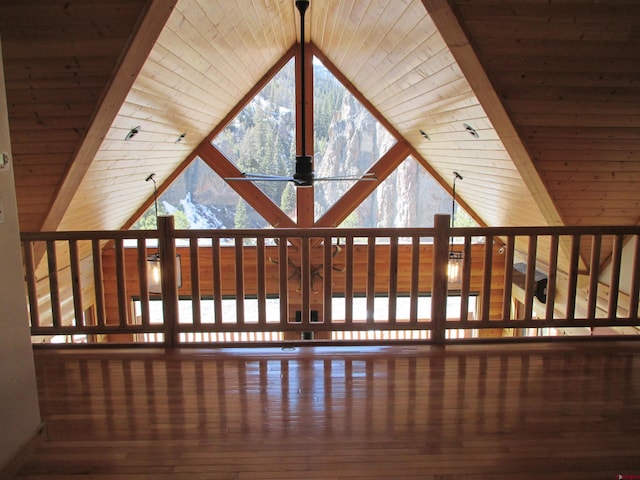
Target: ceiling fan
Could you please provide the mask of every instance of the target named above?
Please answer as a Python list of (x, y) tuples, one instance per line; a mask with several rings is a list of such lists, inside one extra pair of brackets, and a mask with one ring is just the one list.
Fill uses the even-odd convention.
[(240, 177), (232, 177), (226, 178), (226, 180), (237, 181), (281, 181), (293, 182), (296, 187), (308, 187), (313, 185), (317, 181), (357, 181), (361, 180), (372, 181), (378, 181), (374, 173), (366, 173), (362, 175), (353, 175), (326, 177), (316, 177), (313, 168), (313, 159), (311, 155), (307, 155), (306, 144), (306, 116), (305, 111), (306, 107), (305, 68), (305, 39), (304, 16), (306, 11), (309, 6), (309, 0), (296, 0), (295, 4), (300, 14), (300, 77), (302, 86), (301, 91), (301, 128), (302, 132), (301, 155), (296, 155), (295, 168), (294, 176), (275, 175), (255, 173), (243, 172)]

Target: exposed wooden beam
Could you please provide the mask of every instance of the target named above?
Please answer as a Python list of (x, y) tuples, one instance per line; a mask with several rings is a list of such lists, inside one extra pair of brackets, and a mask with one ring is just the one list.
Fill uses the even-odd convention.
[[(314, 101), (313, 50), (310, 44), (306, 44), (305, 64), (303, 66), (305, 78), (304, 85), (299, 74), (301, 57), (299, 45), (297, 46), (296, 59), (296, 112), (296, 154), (314, 156)], [(309, 228), (313, 226), (315, 213), (314, 202), (314, 186), (308, 187), (296, 187), (296, 216), (298, 227), (303, 228)], [(305, 114), (305, 129), (302, 128), (302, 115), (303, 109)], [(306, 152), (302, 152), (302, 139), (304, 135)], [(302, 88), (305, 92), (305, 106), (302, 105)]]
[[(281, 228), (295, 228), (296, 225), (287, 214), (280, 209), (270, 198), (250, 181), (229, 181), (228, 183), (238, 194), (273, 226)], [(236, 178), (241, 176), (241, 171), (217, 149), (209, 144), (202, 144), (196, 152), (221, 178)]]
[(399, 141), (365, 173), (374, 175), (379, 181), (361, 181), (357, 182), (316, 222), (315, 227), (336, 227), (350, 215), (379, 185), (385, 179), (407, 158), (411, 150), (409, 144), (405, 141)]
[(129, 43), (110, 82), (98, 104), (97, 108), (80, 144), (65, 174), (64, 179), (41, 227), (41, 231), (52, 231), (57, 230), (79, 186), (90, 166), (130, 89), (174, 8), (178, 0), (150, 0), (138, 23)]
[(522, 178), (547, 222), (552, 226), (562, 226), (564, 222), (536, 168), (527, 149), (515, 128), (500, 98), (492, 84), (453, 8), (448, 0), (422, 0), (423, 4), (444, 40), (494, 127)]

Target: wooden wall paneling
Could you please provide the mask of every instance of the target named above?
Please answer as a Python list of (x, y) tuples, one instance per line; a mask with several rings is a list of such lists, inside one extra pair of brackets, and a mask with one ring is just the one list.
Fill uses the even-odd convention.
[[(520, 4), (509, 10), (499, 2), (489, 2), (481, 6), (456, 1), (456, 9), (465, 27), (470, 34), (496, 88), (501, 94), (514, 122), (528, 146), (535, 165), (564, 219), (569, 225), (588, 225), (627, 224), (640, 215), (640, 206), (602, 197), (601, 191), (618, 192), (636, 170), (632, 165), (639, 157), (632, 145), (638, 138), (632, 126), (637, 122), (634, 106), (638, 102), (633, 90), (640, 68), (635, 60), (638, 42), (632, 33), (637, 23), (637, 5), (600, 5), (585, 9), (576, 4)], [(517, 38), (517, 43), (505, 40)], [(573, 207), (580, 202), (581, 208)]]

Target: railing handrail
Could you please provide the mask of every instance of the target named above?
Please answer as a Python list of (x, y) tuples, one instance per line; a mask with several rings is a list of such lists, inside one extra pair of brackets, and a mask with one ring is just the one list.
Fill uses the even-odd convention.
[[(194, 324), (177, 324), (178, 293), (163, 292), (163, 305), (172, 304), (163, 314), (174, 318), (166, 344), (178, 345), (180, 333), (200, 330), (225, 332), (249, 328), (261, 331), (315, 330), (319, 332), (386, 328), (390, 330), (425, 330), (431, 332), (430, 342), (443, 343), (446, 329), (530, 328), (539, 327), (630, 326), (636, 324), (640, 280), (638, 272), (640, 247), (636, 248), (630, 294), (625, 296), (619, 290), (621, 251), (626, 237), (640, 238), (640, 226), (589, 226), (449, 227), (449, 215), (436, 215), (434, 227), (404, 228), (289, 228), (225, 230), (217, 229), (184, 230), (180, 229), (150, 230), (27, 232), (20, 234), (25, 246), (28, 294), (34, 334), (81, 332), (88, 334), (113, 332), (122, 333), (158, 332), (158, 326), (150, 324), (148, 304), (141, 324), (130, 324), (132, 297), (148, 303), (150, 296), (142, 284), (147, 257), (158, 250), (179, 251), (186, 262), (188, 290), (185, 294), (194, 302)], [(587, 306), (581, 305), (587, 318), (577, 317), (575, 300), (557, 299), (555, 281), (568, 281), (567, 296), (585, 288), (578, 278), (588, 276), (590, 290), (600, 288), (599, 265), (592, 271), (585, 270), (583, 260), (587, 248), (600, 250), (600, 237), (606, 236), (614, 254), (606, 260), (613, 265), (608, 302), (590, 292)], [(78, 319), (82, 311), (79, 242), (91, 241), (89, 257), (93, 258), (93, 276), (99, 313), (97, 323), (89, 325)], [(115, 252), (111, 262), (116, 262), (109, 279), (117, 278), (117, 321), (110, 323), (105, 319), (102, 262), (105, 251)], [(259, 326), (245, 319), (244, 305), (237, 306), (238, 324), (231, 325), (220, 320), (221, 298), (234, 297), (241, 303), (253, 295), (259, 300)], [(51, 270), (47, 284), (50, 290), (53, 324), (49, 327), (39, 323), (35, 262)], [(367, 321), (362, 323), (347, 315), (346, 323), (330, 325), (332, 299), (344, 296), (347, 310), (353, 307), (355, 298), (366, 297)], [(532, 317), (535, 270), (541, 266), (549, 269), (551, 301), (540, 319)], [(69, 265), (76, 322), (71, 326), (61, 322), (59, 269)], [(525, 258), (528, 273), (517, 295), (524, 295), (525, 319), (516, 321), (510, 315), (512, 288), (516, 291), (514, 251), (517, 247), (519, 263)], [(452, 287), (447, 280), (447, 264), (451, 248), (464, 253), (463, 275), (459, 285)], [(273, 293), (274, 277), (276, 282), (282, 320), (281, 325), (265, 322), (264, 300)], [(216, 323), (200, 322), (200, 300), (205, 292), (215, 299)], [(451, 288), (459, 291), (462, 312), (460, 320), (449, 319), (445, 306)], [(389, 306), (387, 324), (373, 318), (374, 301), (379, 294), (388, 297)], [(429, 321), (417, 314), (416, 299), (426, 294), (432, 297)], [(397, 298), (409, 297), (411, 305), (408, 323), (397, 315)], [(339, 239), (343, 269), (332, 273), (334, 239)], [(542, 244), (537, 240), (546, 236), (551, 249), (548, 264), (537, 256)], [(470, 295), (478, 294), (478, 318), (466, 318)], [(311, 313), (318, 301), (326, 307), (319, 324), (314, 326)], [(291, 299), (301, 312), (301, 324), (291, 323)], [(173, 270), (173, 255), (161, 256), (165, 271)], [(558, 270), (558, 243), (562, 245), (565, 270)], [(554, 312), (557, 302), (566, 302), (566, 316)], [(136, 271), (139, 284), (128, 287), (124, 284)], [(213, 278), (200, 279), (200, 268), (208, 269)], [(629, 314), (619, 315), (620, 297)], [(289, 291), (292, 281), (299, 281), (299, 291)], [(34, 250), (47, 258), (47, 263), (35, 259)], [(271, 276), (271, 290), (267, 289), (264, 276)], [(222, 273), (220, 264), (225, 261), (230, 269)], [(199, 243), (200, 239), (213, 240), (210, 246)], [(61, 262), (54, 258), (68, 253), (69, 257)], [(356, 273), (354, 255), (361, 255)], [(132, 254), (138, 256), (135, 264), (128, 264)], [(384, 278), (388, 285), (380, 287), (378, 278)], [(176, 246), (178, 240), (187, 240), (185, 246)], [(161, 226), (171, 219), (159, 217)], [(454, 238), (463, 238), (462, 242), (449, 243)], [(499, 318), (490, 312), (503, 311)], [(275, 239), (276, 247), (265, 239)], [(68, 246), (56, 248), (58, 241)], [(149, 244), (148, 240), (157, 240), (157, 245)], [(229, 245), (221, 239), (232, 239)], [(496, 296), (499, 287), (503, 297)], [(592, 260), (600, 257), (592, 252)], [(477, 238), (480, 244), (470, 245)]]

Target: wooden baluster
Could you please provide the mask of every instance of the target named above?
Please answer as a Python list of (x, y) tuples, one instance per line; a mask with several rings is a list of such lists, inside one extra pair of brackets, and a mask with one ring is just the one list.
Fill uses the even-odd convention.
[(31, 325), (31, 329), (40, 327), (37, 285), (35, 269), (33, 242), (29, 241), (23, 241), (23, 245), (25, 261), (25, 272), (27, 287), (29, 306)]
[(552, 235), (551, 238), (549, 254), (549, 270), (547, 288), (546, 302), (545, 319), (548, 320), (553, 320), (555, 307), (555, 299), (557, 275), (557, 263), (558, 257), (559, 239), (558, 235)]
[(303, 237), (301, 240), (301, 258), (300, 271), (301, 297), (302, 299), (301, 312), (302, 327), (309, 327), (310, 319), (311, 284), (311, 280), (310, 237)]
[(376, 248), (376, 237), (370, 235), (367, 240), (368, 244), (367, 257), (367, 277), (366, 300), (366, 322), (373, 325), (374, 319), (375, 286), (375, 270)]
[(323, 308), (324, 312), (324, 323), (328, 324), (331, 322), (332, 314), (332, 300), (333, 296), (332, 287), (333, 253), (332, 237), (327, 236), (323, 238), (324, 246), (323, 286), (324, 302)]
[(137, 261), (140, 296), (141, 318), (141, 324), (149, 327), (150, 321), (148, 280), (147, 267), (147, 256), (146, 239), (142, 238), (137, 241)]
[(96, 305), (96, 313), (97, 325), (103, 328), (106, 324), (106, 316), (104, 292), (103, 264), (102, 259), (102, 250), (100, 246), (100, 239), (92, 239), (92, 246), (93, 273)]
[(261, 236), (257, 238), (256, 254), (257, 272), (257, 292), (258, 314), (258, 324), (262, 326), (266, 325), (266, 275), (265, 252), (265, 238)]
[(621, 264), (623, 245), (623, 235), (619, 234), (615, 236), (613, 248), (613, 253), (611, 267), (611, 274), (609, 295), (608, 304), (608, 319), (614, 319), (617, 317), (617, 313), (619, 289)]
[(179, 305), (178, 288), (176, 276), (176, 254), (175, 239), (174, 218), (171, 216), (158, 216), (159, 249), (161, 272), (162, 296), (165, 348), (170, 349), (175, 348), (179, 343)]
[(640, 235), (634, 236), (635, 242), (635, 247), (632, 265), (631, 282), (629, 306), (629, 319), (634, 320), (638, 320), (638, 306), (640, 294)]
[(198, 238), (189, 238), (190, 256), (190, 268), (191, 290), (192, 314), (192, 322), (194, 326), (201, 326), (201, 295), (200, 278), (199, 255)]
[(515, 248), (515, 236), (512, 235), (507, 237), (507, 241), (505, 255), (504, 291), (503, 295), (502, 316), (502, 320), (511, 320), (511, 303), (513, 280), (513, 268)]
[(449, 251), (450, 219), (449, 215), (443, 215), (437, 214), (434, 219), (435, 232), (433, 250), (432, 292), (431, 307), (431, 338), (434, 343), (440, 345), (444, 344), (446, 336), (447, 303), (448, 291), (448, 275), (447, 275)]
[(126, 270), (124, 252), (123, 239), (120, 238), (115, 240), (116, 262), (116, 277), (117, 287), (118, 305), (119, 325), (122, 329), (126, 328), (129, 322), (129, 304), (127, 296), (126, 279)]
[(281, 326), (286, 327), (289, 322), (289, 307), (288, 284), (288, 259), (287, 244), (288, 240), (287, 237), (279, 237), (278, 245), (279, 287)]
[(213, 287), (214, 315), (214, 323), (218, 326), (222, 325), (223, 317), (222, 301), (221, 274), (220, 240), (218, 236), (211, 239), (212, 243), (212, 265)]
[(590, 256), (589, 287), (587, 303), (587, 319), (596, 319), (596, 314), (597, 296), (598, 288), (601, 245), (601, 235), (593, 235), (592, 238), (591, 254)]
[(409, 316), (410, 324), (416, 325), (418, 321), (418, 304), (420, 289), (419, 283), (420, 255), (420, 238), (417, 234), (412, 236), (411, 261), (410, 297), (410, 312)]
[(489, 235), (485, 237), (484, 254), (483, 279), (482, 296), (481, 317), (482, 321), (486, 322), (490, 321), (491, 284), (492, 286), (492, 269), (493, 247), (493, 236)]
[(464, 247), (462, 271), (462, 282), (460, 308), (460, 320), (462, 324), (468, 322), (469, 299), (471, 280), (472, 261), (471, 246), (471, 236), (467, 235), (464, 238)]
[(354, 273), (353, 269), (354, 261), (354, 240), (353, 236), (347, 236), (345, 240), (345, 323), (350, 326), (353, 322), (353, 310), (354, 288)]
[(529, 321), (532, 319), (533, 315), (534, 289), (535, 285), (537, 242), (537, 235), (530, 235), (528, 240), (527, 264), (525, 282), (525, 289), (524, 320)]
[(397, 318), (397, 304), (398, 282), (398, 235), (390, 236), (389, 263), (388, 311), (388, 321), (390, 325), (395, 325)]
[(244, 277), (244, 251), (243, 238), (239, 236), (235, 238), (235, 286), (236, 308), (236, 324), (245, 324), (245, 309), (244, 300), (245, 296)]
[(81, 277), (79, 256), (77, 240), (69, 240), (69, 247), (70, 265), (74, 311), (75, 327), (84, 326), (84, 313), (82, 295)]
[(52, 320), (52, 324), (54, 328), (61, 328), (61, 311), (58, 276), (57, 259), (55, 240), (48, 240), (46, 243), (50, 292), (50, 297)]
[(578, 267), (580, 243), (580, 236), (576, 234), (572, 236), (571, 245), (570, 262), (568, 275), (567, 298), (566, 313), (565, 318), (571, 320), (575, 319), (575, 311), (576, 301), (577, 285)]

